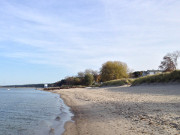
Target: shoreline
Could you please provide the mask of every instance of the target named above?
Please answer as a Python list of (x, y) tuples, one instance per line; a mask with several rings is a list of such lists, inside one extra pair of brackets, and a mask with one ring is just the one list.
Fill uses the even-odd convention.
[(48, 90), (39, 89), (38, 90), (50, 93), (56, 94), (59, 98), (60, 101), (58, 102), (61, 102), (61, 107), (59, 108), (61, 111), (60, 110), (61, 114), (59, 115), (57, 115), (53, 123), (53, 127), (51, 127), (49, 131), (49, 135), (64, 135), (64, 133), (66, 130), (66, 125), (69, 123), (73, 123), (73, 119), (72, 118), (74, 117), (74, 113), (72, 112), (70, 107), (66, 104), (65, 100), (62, 98), (60, 94), (55, 92), (52, 90), (46, 91)]
[(70, 110), (74, 115), (72, 119), (75, 122), (66, 122), (64, 126), (65, 130), (64, 135), (98, 135), (105, 134), (103, 135), (115, 134), (113, 135), (126, 134), (132, 135), (139, 134), (148, 134), (146, 135), (155, 134), (176, 134), (180, 133), (180, 127), (178, 123), (180, 123), (180, 90), (179, 92), (180, 85), (154, 85), (149, 86), (145, 85), (147, 86), (119, 87), (91, 88), (81, 88), (57, 90), (49, 91), (58, 94), (60, 94), (60, 96), (63, 100), (65, 104), (71, 108)]
[(63, 131), (62, 135), (70, 135), (71, 134), (72, 135), (72, 131), (73, 133), (73, 135), (77, 135), (78, 135), (75, 124), (76, 122), (76, 117), (75, 113), (76, 113), (74, 108), (73, 107), (70, 103), (71, 102), (72, 104), (72, 101), (69, 101), (68, 97), (65, 97), (65, 95), (61, 94), (58, 93), (53, 90), (49, 90), (48, 92), (51, 92), (59, 95), (59, 96), (63, 101), (66, 106), (69, 107), (70, 114), (71, 112), (73, 116), (71, 116), (71, 120), (66, 121), (64, 125), (64, 133)]

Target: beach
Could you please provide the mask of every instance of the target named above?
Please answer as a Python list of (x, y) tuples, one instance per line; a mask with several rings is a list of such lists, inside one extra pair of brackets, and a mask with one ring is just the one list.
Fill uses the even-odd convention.
[(75, 116), (73, 118), (73, 122), (67, 122), (65, 126), (65, 130), (64, 135), (142, 135), (140, 134), (155, 135), (159, 134), (166, 135), (176, 135), (180, 134), (180, 84), (165, 84), (160, 85), (152, 85), (136, 86), (130, 87), (130, 86), (95, 88), (80, 88), (68, 89), (54, 90), (50, 92), (58, 93), (64, 101), (71, 109)]

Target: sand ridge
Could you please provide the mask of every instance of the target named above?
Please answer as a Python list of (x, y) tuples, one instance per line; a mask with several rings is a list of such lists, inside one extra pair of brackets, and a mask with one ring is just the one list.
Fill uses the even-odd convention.
[(56, 90), (52, 92), (59, 93), (64, 100), (67, 105), (70, 106), (75, 115), (74, 119), (75, 123), (69, 122), (65, 125), (66, 130), (64, 135), (139, 135), (143, 134), (152, 135), (156, 135), (160, 134), (165, 135), (176, 135), (180, 134), (180, 85), (149, 85), (145, 86), (137, 86), (131, 87), (127, 86), (123, 87), (116, 87), (94, 88), (82, 88), (70, 89)]

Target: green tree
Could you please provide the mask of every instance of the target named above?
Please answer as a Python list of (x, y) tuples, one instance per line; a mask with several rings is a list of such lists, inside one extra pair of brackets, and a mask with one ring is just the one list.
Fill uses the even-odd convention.
[(74, 85), (80, 85), (82, 82), (80, 78), (76, 77), (74, 79)]
[(101, 74), (101, 79), (103, 82), (111, 80), (119, 79), (123, 78), (127, 78), (128, 76), (128, 69), (127, 64), (124, 63), (119, 61), (109, 61), (103, 64), (100, 72)]
[(94, 78), (92, 74), (85, 74), (84, 81), (85, 85), (89, 86), (93, 84), (94, 80)]
[[(98, 72), (98, 71), (90, 69), (87, 69), (83, 72), (78, 72), (78, 75), (77, 76), (83, 80), (86, 74), (90, 74), (93, 75), (94, 79), (95, 82), (99, 82), (100, 78), (100, 76)], [(83, 82), (83, 81), (82, 80), (82, 82)]]

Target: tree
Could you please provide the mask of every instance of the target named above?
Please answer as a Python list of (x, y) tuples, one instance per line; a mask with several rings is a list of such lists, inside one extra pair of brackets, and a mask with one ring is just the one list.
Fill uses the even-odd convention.
[(66, 85), (74, 85), (74, 77), (67, 77), (65, 78), (66, 82)]
[(99, 75), (98, 71), (90, 69), (86, 69), (85, 72), (85, 74), (92, 74), (94, 78), (94, 81), (96, 82), (100, 81), (97, 79), (99, 79)]
[(94, 80), (97, 84), (98, 83), (100, 79), (100, 75), (99, 75), (98, 71), (92, 70), (92, 74), (94, 78)]
[(101, 78), (103, 82), (106, 81), (117, 79), (126, 78), (128, 77), (128, 69), (127, 64), (124, 63), (119, 61), (109, 61), (103, 64), (100, 72), (101, 74)]
[(93, 84), (94, 80), (94, 78), (92, 74), (85, 74), (84, 81), (85, 81), (85, 85), (89, 86)]
[(93, 70), (91, 69), (87, 69), (83, 72), (86, 74), (92, 74), (93, 72)]
[(83, 72), (78, 72), (78, 77), (82, 79), (83, 80), (86, 74), (90, 74), (93, 75), (94, 79), (95, 82), (99, 82), (100, 78), (100, 76), (98, 72), (98, 71), (90, 69), (87, 69)]
[(81, 85), (82, 84), (82, 80), (80, 78), (76, 77), (74, 79), (74, 85)]
[(85, 75), (85, 73), (83, 72), (78, 72), (78, 76), (79, 78), (83, 78)]
[(180, 51), (174, 51), (176, 52), (166, 54), (163, 58), (163, 62), (162, 60), (161, 63), (159, 67), (160, 69), (166, 72), (171, 71), (172, 71), (176, 70), (177, 66), (177, 61), (180, 56)]

